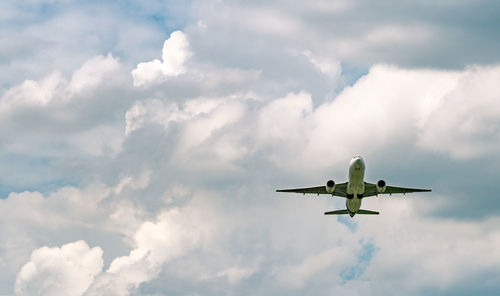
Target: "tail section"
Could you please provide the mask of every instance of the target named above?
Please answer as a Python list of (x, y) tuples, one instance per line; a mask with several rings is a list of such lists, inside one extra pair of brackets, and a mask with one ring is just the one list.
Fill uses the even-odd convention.
[(348, 213), (350, 212), (346, 209), (342, 210), (338, 210), (326, 212), (323, 214), (328, 215), (338, 215), (349, 214), (352, 218), (355, 214), (370, 215), (379, 215), (379, 212), (367, 210), (360, 209), (355, 213)]
[(374, 215), (379, 215), (379, 212), (367, 210), (359, 209), (356, 214)]
[(338, 210), (326, 212), (323, 214), (328, 215), (337, 215), (348, 214), (348, 210), (346, 209), (342, 210)]

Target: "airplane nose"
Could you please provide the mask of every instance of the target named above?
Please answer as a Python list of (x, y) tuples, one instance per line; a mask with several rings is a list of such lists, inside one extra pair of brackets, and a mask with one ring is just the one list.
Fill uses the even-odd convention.
[(364, 162), (362, 158), (358, 156), (358, 157), (355, 158), (354, 164), (355, 168), (359, 169), (360, 168), (364, 165)]
[(356, 156), (351, 160), (350, 164), (353, 168), (358, 170), (364, 167), (364, 162), (361, 156)]

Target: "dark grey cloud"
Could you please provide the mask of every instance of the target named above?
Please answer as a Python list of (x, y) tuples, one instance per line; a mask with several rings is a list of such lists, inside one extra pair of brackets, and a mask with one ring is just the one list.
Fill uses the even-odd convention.
[[(367, 67), (376, 63), (385, 63), (396, 64), (407, 67), (425, 67), (449, 69), (459, 69), (470, 64), (485, 64), (498, 63), (498, 38), (494, 37), (499, 24), (494, 12), (498, 10), (498, 4), (494, 1), (478, 2), (474, 1), (446, 2), (407, 1), (403, 2), (387, 1), (374, 3), (369, 1), (318, 1), (312, 4), (296, 3), (292, 5), (280, 1), (266, 2), (228, 2), (202, 2), (196, 15), (215, 28), (219, 37), (230, 33), (232, 38), (222, 38), (227, 42), (220, 57), (226, 61), (238, 55), (239, 51), (231, 51), (232, 48), (243, 48), (242, 55), (248, 56), (247, 51), (261, 47), (270, 47), (277, 42), (285, 47), (290, 46), (305, 46), (323, 51), (329, 55), (340, 59), (347, 65)], [(217, 52), (210, 52), (217, 58)], [(251, 58), (246, 62), (252, 62)]]

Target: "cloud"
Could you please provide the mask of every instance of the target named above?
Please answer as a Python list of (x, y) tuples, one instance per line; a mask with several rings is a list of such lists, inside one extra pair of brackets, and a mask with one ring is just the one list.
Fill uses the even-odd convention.
[[(272, 151), (263, 157), (272, 163), (274, 171), (302, 170), (306, 173), (331, 166), (350, 156), (354, 147), (365, 147), (363, 154), (377, 156), (389, 146), (406, 147), (427, 152), (433, 146), (422, 146), (419, 141), (436, 114), (445, 119), (457, 116), (440, 113), (448, 108), (458, 94), (476, 93), (475, 116), (486, 119), (492, 99), (487, 95), (478, 95), (476, 81), (495, 81), (497, 73), (496, 67), (476, 67), (458, 72), (404, 69), (391, 66), (377, 65), (354, 85), (344, 90), (333, 100), (314, 108), (311, 96), (307, 92), (293, 93), (268, 101), (246, 100), (241, 97), (215, 98), (198, 98), (186, 101), (181, 105), (162, 98), (138, 101), (127, 113), (128, 138), (132, 140), (143, 131), (159, 126), (166, 131), (176, 145), (174, 151), (183, 151), (187, 159), (194, 159), (187, 168), (178, 167), (180, 172), (207, 168), (194, 157), (217, 147), (227, 149), (233, 145), (244, 149), (246, 158), (259, 159), (261, 152)], [(138, 291), (147, 283), (169, 275), (181, 276), (171, 270), (180, 263), (176, 260), (189, 257), (202, 262), (182, 262), (187, 269), (182, 277), (188, 281), (205, 283), (222, 279), (236, 289), (255, 276), (278, 279), (277, 283), (267, 283), (269, 289), (279, 289), (285, 286), (294, 287), (299, 291), (322, 283), (322, 273), (330, 273), (336, 284), (373, 281), (377, 267), (395, 256), (389, 251), (391, 243), (380, 233), (380, 229), (366, 226), (362, 216), (359, 227), (351, 231), (344, 226), (341, 237), (346, 240), (339, 248), (339, 237), (330, 237), (328, 242), (313, 250), (303, 245), (294, 247), (287, 259), (274, 261), (273, 256), (282, 251), (283, 246), (271, 244), (272, 238), (304, 208), (294, 201), (292, 208), (279, 208), (280, 218), (272, 220), (277, 209), (271, 206), (272, 211), (263, 213), (261, 208), (232, 204), (224, 213), (233, 212), (235, 216), (225, 214), (218, 217), (230, 199), (225, 196), (222, 208), (215, 209), (191, 202), (162, 210), (155, 220), (125, 226), (136, 226), (138, 230), (132, 235), (130, 229), (124, 230), (134, 247), (129, 254), (113, 259), (108, 269), (98, 275), (88, 291), (87, 295), (126, 294)], [(247, 224), (252, 219), (247, 216), (220, 236), (216, 229), (246, 212), (250, 216), (268, 217), (269, 236), (256, 236), (268, 246), (268, 255), (254, 249), (251, 258), (258, 261), (227, 262), (225, 255), (219, 255), (223, 263), (215, 267), (207, 266), (206, 257), (214, 248), (227, 248), (232, 255), (239, 256), (241, 251), (237, 248), (228, 247), (226, 243), (236, 235), (235, 225), (243, 225), (252, 234), (260, 224)], [(478, 230), (497, 224), (495, 220), (484, 222), (458, 222), (451, 220), (438, 220), (443, 226), (430, 233), (427, 229), (433, 222), (428, 219), (422, 227), (414, 223), (422, 217), (416, 214), (418, 209), (426, 209), (416, 204), (402, 206), (393, 200), (391, 206), (382, 207), (388, 224), (399, 218), (397, 233), (410, 229), (413, 236), (440, 236), (442, 232), (451, 233), (454, 227), (471, 228), (471, 232), (496, 237), (492, 232)], [(411, 238), (402, 237), (400, 255), (392, 265), (383, 268), (389, 274), (406, 266), (415, 266), (429, 274), (439, 272), (432, 258), (419, 252), (413, 253), (410, 244)], [(449, 291), (465, 277), (457, 273), (438, 282), (432, 275), (423, 279), (413, 287), (405, 280), (417, 276), (412, 272), (401, 275), (401, 290), (417, 294), (427, 287), (432, 290), (441, 283)], [(141, 190), (156, 186), (166, 171), (156, 170), (133, 181), (129, 178), (124, 178), (108, 191), (121, 195), (127, 185), (132, 190)], [(364, 238), (372, 240), (377, 250), (367, 263), (363, 263), (362, 272), (349, 276), (350, 266), (358, 266), (356, 259)], [(418, 249), (430, 251), (438, 247), (450, 251), (446, 240), (463, 245), (466, 236), (452, 235), (445, 240), (424, 239)], [(471, 277), (476, 277), (497, 265), (496, 261), (473, 264), (467, 259), (449, 267), (449, 272), (460, 266), (475, 266)], [(307, 241), (317, 241), (321, 232), (307, 236), (307, 229), (318, 222), (307, 221), (298, 235), (308, 237)], [(115, 210), (109, 225), (113, 225), (131, 209), (126, 207)], [(234, 133), (250, 142), (238, 140), (219, 145), (212, 145)], [(221, 152), (221, 157), (236, 166), (245, 166), (240, 157), (232, 158)], [(322, 212), (320, 203), (306, 209), (305, 217)], [(448, 260), (462, 254), (469, 256), (469, 248), (466, 253), (453, 249)], [(482, 252), (485, 245), (470, 245), (470, 252)], [(369, 284), (377, 291), (387, 291), (387, 285)], [(448, 126), (444, 131), (439, 129), (429, 131), (453, 134), (455, 130)], [(282, 234), (281, 239), (295, 241), (300, 238)], [(483, 84), (491, 88), (493, 96), (496, 92), (496, 84)], [(346, 118), (357, 124), (347, 125), (345, 113), (351, 116)], [(449, 150), (443, 150), (446, 156), (454, 157)], [(171, 158), (177, 162), (178, 154), (172, 153)], [(295, 156), (293, 163), (287, 162), (291, 155)], [(325, 161), (324, 155), (331, 155), (335, 156)], [(496, 152), (478, 151), (479, 155)], [(486, 143), (493, 139), (487, 138), (482, 139)], [(334, 227), (343, 227), (336, 221)], [(214, 237), (222, 238), (220, 244)], [(335, 144), (342, 140), (342, 147)]]
[[(55, 167), (62, 168), (69, 162), (63, 159), (78, 156), (94, 156), (113, 155), (120, 151), (124, 137), (123, 128), (124, 123), (115, 120), (115, 116), (127, 105), (130, 96), (125, 93), (132, 88), (130, 79), (119, 60), (109, 53), (107, 56), (98, 55), (88, 60), (70, 74), (66, 75), (56, 70), (38, 80), (28, 79), (21, 83), (10, 88), (0, 96), (0, 135), (10, 141), (0, 141), (1, 150), (0, 157), (7, 160), (36, 158), (31, 160), (30, 168), (25, 170), (22, 163), (13, 164), (11, 168), (15, 173), (5, 175), (7, 184), (21, 190), (47, 182), (67, 182), (72, 172), (57, 174)], [(23, 175), (24, 188), (19, 183), (13, 178), (18, 175)], [(44, 165), (37, 168), (36, 164), (40, 162), (40, 158), (44, 159)]]
[(499, 99), (500, 95), (500, 89), (496, 83), (500, 77), (500, 66), (491, 66), (489, 67), (471, 67), (467, 69), (456, 79), (455, 87), (443, 96), (429, 115), (428, 119), (422, 123), (419, 141), (420, 145), (426, 148), (448, 154), (452, 157), (459, 158), (475, 158), (484, 155), (496, 155), (500, 144), (500, 111)]
[(17, 276), (15, 291), (17, 295), (31, 295), (35, 294), (48, 295), (81, 295), (93, 281), (95, 276), (100, 272), (103, 266), (102, 253), (102, 249), (98, 247), (91, 248), (83, 241), (78, 241), (72, 243), (66, 244), (59, 248), (54, 248), (44, 247), (33, 251), (31, 257), (31, 261), (25, 264)]
[(330, 57), (326, 56), (319, 56), (315, 55), (309, 50), (303, 50), (303, 54), (314, 66), (318, 68), (318, 70), (325, 74), (331, 76), (335, 80), (339, 79), (341, 75), (341, 66), (339, 61), (334, 60)]
[(146, 170), (137, 178), (129, 177), (122, 178), (119, 184), (115, 186), (114, 190), (115, 194), (120, 194), (124, 188), (129, 187), (132, 189), (141, 189), (146, 188), (150, 183), (152, 171)]
[(146, 130), (155, 125), (161, 126), (166, 133), (177, 138), (168, 156), (173, 165), (183, 168), (191, 167), (195, 171), (203, 170), (217, 167), (222, 170), (235, 170), (235, 163), (245, 157), (249, 151), (249, 147), (244, 144), (237, 127), (246, 115), (247, 111), (247, 106), (244, 102), (246, 98), (237, 94), (227, 97), (200, 97), (184, 101), (183, 106), (168, 100), (153, 99), (138, 101), (125, 114), (126, 126), (126, 133), (129, 137), (129, 141), (134, 141), (135, 136), (133, 132), (139, 130)]
[[(356, 256), (357, 246), (353, 249), (348, 249), (351, 245), (348, 246), (341, 246), (330, 249), (317, 254), (313, 254), (304, 259), (302, 262), (294, 266), (287, 266), (277, 271), (276, 276), (285, 284), (299, 289), (304, 287), (307, 283), (311, 281), (311, 278), (328, 269), (333, 281), (340, 283), (340, 271), (350, 266), (357, 260)], [(334, 265), (334, 271), (328, 268)]]
[[(87, 295), (168, 294), (236, 295), (387, 294), (395, 287), (409, 295), (467, 292), (495, 295), (498, 290), (498, 255), (487, 246), (498, 244), (495, 191), (497, 132), (498, 65), (495, 22), (488, 13), (499, 10), (492, 4), (442, 2), (439, 7), (427, 2), (374, 5), (367, 2), (323, 1), (313, 3), (200, 1), (182, 5), (193, 19), (181, 19), (182, 27), (170, 26), (177, 2), (102, 3), (97, 12), (94, 6), (73, 2), (17, 8), (10, 4), (0, 17), (16, 21), (16, 26), (1, 26), (8, 45), (0, 49), (3, 54), (0, 132), (1, 186), (8, 198), (0, 201), (1, 224), (0, 255), (0, 293), (9, 293), (17, 273), (26, 287), (57, 280), (60, 269), (38, 271), (36, 279), (27, 277), (23, 269), (34, 249), (44, 254), (61, 252), (68, 242), (80, 241), (105, 251), (93, 261), (103, 263), (92, 279), (82, 270), (73, 271), (88, 283)], [(330, 178), (344, 182), (347, 162), (355, 153), (364, 155), (368, 163), (367, 178), (382, 176), (392, 185), (431, 186), (434, 193), (405, 199), (366, 199), (363, 207), (382, 211), (378, 218), (360, 216), (350, 219), (323, 217), (324, 210), (344, 208), (344, 200), (325, 197), (277, 196), (276, 187), (318, 185)], [(154, 59), (166, 36), (165, 27), (178, 29), (165, 41), (161, 58)], [(474, 254), (490, 253), (491, 260), (474, 260)], [(472, 61), (490, 65), (468, 66)]]
[(66, 79), (58, 72), (53, 72), (39, 81), (27, 80), (21, 84), (10, 89), (3, 95), (0, 101), (2, 109), (6, 109), (25, 104), (30, 104), (46, 106), (46, 105), (60, 103), (68, 103), (71, 99), (75, 99), (83, 93), (93, 91), (97, 86), (101, 85), (106, 77), (108, 83), (116, 79), (112, 76), (117, 76), (120, 69), (119, 61), (110, 54), (106, 56), (95, 56), (84, 63), (79, 69), (75, 70), (70, 81)]
[[(216, 244), (216, 240), (235, 227), (231, 227), (221, 233), (218, 228), (225, 224), (226, 218), (220, 216), (218, 207), (213, 205), (214, 198), (209, 205), (202, 195), (198, 195), (188, 200), (181, 206), (162, 211), (154, 221), (147, 221), (135, 226), (136, 231), (132, 235), (134, 247), (128, 255), (114, 258), (106, 271), (101, 271), (103, 267), (103, 250), (99, 247), (90, 249), (86, 242), (82, 241), (66, 244), (59, 248), (42, 247), (33, 251), (30, 261), (21, 268), (16, 278), (16, 293), (20, 295), (38, 293), (54, 295), (116, 295), (128, 295), (137, 289), (141, 283), (150, 281), (158, 275), (164, 264), (183, 257), (197, 250)], [(129, 220), (137, 214), (130, 213), (122, 202), (109, 204), (113, 199), (109, 194), (118, 193), (110, 187), (97, 203), (74, 188), (67, 188), (44, 199), (40, 194), (32, 194), (36, 204), (30, 203), (27, 198), (32, 195), (11, 196), (11, 201), (20, 203), (44, 216), (48, 215), (44, 208), (64, 208), (66, 203), (70, 207), (81, 209), (80, 203), (84, 203), (88, 209), (98, 207), (103, 215), (96, 216), (97, 210), (80, 211), (74, 219), (77, 224), (83, 222), (101, 224), (110, 231), (116, 226), (121, 226), (125, 234), (128, 229), (134, 229), (134, 225), (119, 224), (120, 217)], [(233, 284), (248, 276), (250, 273), (235, 266), (221, 273), (219, 276), (227, 276)], [(134, 190), (139, 182), (144, 187), (143, 176), (132, 182), (125, 179), (114, 189), (127, 187)], [(63, 212), (57, 212), (53, 216), (59, 215), (59, 219), (55, 227), (76, 229), (62, 220)], [(95, 228), (94, 235), (103, 230)], [(33, 215), (29, 215), (28, 219), (34, 219)], [(14, 219), (13, 223), (18, 223), (19, 219)], [(45, 204), (47, 199), (51, 204)]]
[(232, 267), (234, 268), (229, 268), (218, 273), (217, 276), (219, 276), (226, 277), (229, 282), (231, 285), (235, 285), (246, 279), (256, 272), (256, 268), (246, 268)]
[(45, 105), (51, 102), (56, 94), (57, 89), (64, 87), (65, 82), (59, 72), (55, 72), (42, 79), (40, 82), (30, 80), (26, 80), (20, 85), (12, 88), (3, 96), (2, 101), (3, 108), (8, 108), (12, 104), (23, 102)]
[(216, 132), (221, 129), (238, 121), (242, 118), (245, 111), (245, 105), (235, 102), (226, 102), (215, 109), (207, 116), (201, 116), (188, 122), (185, 126), (181, 140), (179, 144), (181, 150), (188, 150), (198, 146), (208, 139)]
[[(226, 159), (235, 164), (245, 156), (264, 150), (271, 150), (265, 157), (275, 165), (288, 169), (297, 167), (323, 169), (342, 163), (354, 154), (369, 155), (389, 145), (396, 147), (408, 145), (417, 149), (442, 152), (452, 157), (470, 158), (494, 154), (496, 145), (495, 113), (485, 107), (494, 105), (498, 89), (493, 82), (497, 77), (498, 67), (474, 67), (459, 71), (446, 71), (422, 69), (407, 69), (384, 65), (376, 65), (363, 77), (353, 85), (344, 89), (334, 99), (314, 107), (312, 95), (306, 92), (290, 93), (281, 98), (265, 99), (258, 97), (249, 100), (238, 94), (229, 97), (199, 98), (184, 101), (185, 107), (166, 98), (139, 101), (126, 112), (126, 134), (153, 123), (161, 125), (166, 129), (174, 122), (181, 130), (176, 142), (176, 151), (188, 157), (177, 154), (178, 160), (196, 158), (196, 150), (212, 151), (220, 159)], [(480, 83), (485, 87), (484, 81), (493, 83), (486, 84), (487, 91), (474, 91)], [(243, 129), (241, 123), (251, 121), (253, 129)], [(223, 127), (226, 138), (215, 132)], [(337, 157), (327, 162), (325, 158), (332, 154)], [(474, 93), (474, 100), (466, 100), (470, 93)], [(218, 145), (218, 138), (225, 147)], [(253, 141), (241, 141), (242, 137)], [(197, 165), (203, 167), (201, 160)], [(465, 128), (456, 129), (457, 125)]]
[[(198, 287), (211, 295), (214, 284), (238, 292), (244, 292), (249, 280), (261, 278), (264, 291), (289, 291), (294, 294), (322, 287), (318, 295), (328, 295), (332, 291), (347, 289), (354, 295), (362, 294), (367, 284), (374, 294), (384, 293), (396, 287), (414, 296), (424, 291), (454, 291), (461, 281), (476, 280), (486, 272), (493, 278), (499, 276), (495, 271), (500, 259), (494, 252), (486, 260), (477, 260), (475, 254), (483, 252), (497, 241), (496, 220), (459, 222), (447, 219), (428, 220), (419, 215), (419, 210), (433, 204), (397, 199), (367, 200), (365, 207), (372, 208), (376, 205), (383, 213), (374, 224), (372, 217), (359, 217), (354, 223), (359, 224), (354, 231), (335, 220), (329, 219), (327, 224), (321, 211), (327, 205), (325, 198), (316, 200), (296, 198), (278, 200), (268, 209), (236, 203), (230, 205), (226, 198), (216, 198), (201, 194), (197, 194), (182, 206), (174, 207), (159, 214), (156, 219), (142, 223), (133, 237), (135, 246), (128, 255), (115, 258), (106, 271), (92, 273), (95, 278), (84, 295), (128, 295), (132, 293), (145, 293), (146, 282), (161, 283), (160, 287), (176, 289), (181, 282), (189, 292)], [(45, 273), (44, 281), (34, 282), (35, 277), (27, 277), (29, 267), (25, 267), (19, 272), (18, 279), (23, 278), (26, 286), (39, 287), (55, 274)], [(359, 259), (368, 240), (376, 249), (371, 256)], [(34, 254), (64, 250), (58, 248), (41, 248), (33, 253), (32, 262), (37, 262)], [(496, 284), (489, 282), (482, 291), (493, 290)], [(102, 262), (100, 255), (84, 262)], [(58, 261), (45, 254), (44, 259), (51, 258), (51, 266)], [(87, 274), (81, 270), (74, 278)], [(248, 240), (260, 243), (248, 246)], [(218, 282), (222, 278), (228, 282)], [(390, 279), (383, 282), (380, 278)]]
[(87, 61), (78, 69), (73, 73), (72, 78), (68, 87), (71, 93), (78, 93), (85, 90), (88, 91), (103, 83), (104, 78), (108, 84), (113, 77), (120, 68), (119, 61), (110, 54), (106, 56), (97, 56)]
[(184, 64), (190, 58), (192, 54), (189, 48), (189, 44), (186, 35), (180, 31), (171, 32), (170, 38), (165, 41), (162, 52), (162, 61), (156, 59), (150, 62), (146, 62), (138, 64), (136, 69), (132, 71), (135, 86), (142, 86), (157, 81), (165, 80), (169, 77), (181, 75), (186, 71)]
[(197, 249), (202, 248), (218, 237), (217, 229), (224, 218), (217, 217), (218, 210), (202, 201), (200, 197), (196, 197), (181, 207), (177, 207), (162, 211), (158, 216), (156, 222), (147, 221), (142, 224), (134, 235), (134, 241), (136, 248), (130, 251), (129, 255), (116, 258), (112, 261), (108, 269), (98, 276), (85, 295), (128, 295), (139, 287), (141, 283), (147, 282), (158, 276), (164, 264), (192, 253)]
[(190, 120), (199, 115), (210, 113), (221, 104), (225, 101), (222, 99), (198, 98), (185, 102), (184, 107), (181, 111), (177, 103), (171, 102), (167, 102), (157, 99), (153, 99), (136, 102), (125, 114), (126, 128), (125, 133), (128, 135), (133, 131), (146, 125), (154, 123), (162, 125), (164, 128), (168, 128), (169, 124), (173, 122), (186, 121)]
[[(0, 212), (2, 219), (1, 231), (5, 234), (0, 241), (1, 264), (4, 271), (2, 278), (2, 286), (7, 282), (13, 284), (12, 276), (18, 273), (29, 257), (30, 253), (44, 245), (62, 244), (74, 240), (83, 240), (91, 244), (97, 244), (106, 249), (105, 259), (117, 256), (132, 239), (137, 228), (144, 222), (145, 216), (139, 205), (134, 206), (133, 201), (125, 197), (132, 192), (139, 191), (147, 184), (148, 173), (146, 172), (133, 177), (125, 176), (115, 187), (110, 187), (100, 184), (92, 184), (84, 188), (69, 187), (63, 187), (47, 195), (36, 192), (11, 193), (6, 199), (0, 199)], [(116, 189), (120, 189), (119, 196)]]
[[(500, 263), (500, 256), (498, 252), (494, 252), (487, 258), (477, 258), (476, 254), (484, 252), (492, 245), (497, 244), (500, 237), (495, 225), (500, 221), (495, 217), (480, 222), (460, 221), (448, 219), (427, 219), (417, 218), (419, 206), (432, 207), (434, 203), (428, 202), (413, 202), (409, 200), (397, 200), (393, 199), (378, 202), (382, 214), (376, 226), (366, 218), (359, 222), (359, 231), (362, 236), (367, 235), (371, 236), (377, 249), (362, 278), (364, 280), (370, 280), (371, 286), (377, 294), (383, 294), (396, 289), (405, 291), (410, 295), (419, 295), (424, 292), (442, 294), (473, 293), (474, 290), (486, 295), (494, 295), (495, 284), (488, 280), (483, 282), (485, 286), (473, 288), (472, 282), (490, 274), (487, 278), (497, 279), (500, 275), (495, 269)], [(396, 219), (398, 223), (392, 223)]]
[[(367, 155), (390, 145), (401, 145), (405, 143), (427, 150), (441, 152), (452, 157), (470, 158), (497, 154), (494, 148), (499, 145), (497, 132), (498, 122), (493, 118), (498, 118), (495, 98), (500, 90), (493, 82), (498, 78), (498, 67), (473, 67), (460, 72), (403, 69), (389, 66), (379, 65), (371, 68), (369, 73), (352, 86), (345, 89), (332, 101), (312, 109), (310, 96), (304, 93), (274, 100), (261, 109), (257, 138), (260, 143), (274, 147), (273, 151), (280, 151), (275, 155), (271, 154), (276, 164), (287, 164), (286, 159), (292, 155), (299, 156), (300, 164), (320, 168), (325, 165), (331, 165), (332, 161), (326, 162), (320, 156), (336, 155), (336, 159), (348, 159), (350, 155), (357, 153)], [(276, 148), (285, 143), (290, 151), (286, 154)]]
[[(239, 1), (229, 3), (213, 1), (197, 2), (194, 6), (197, 17), (203, 20), (206, 27), (214, 31), (213, 36), (224, 36), (224, 46), (229, 50), (220, 49), (220, 53), (226, 55), (247, 55), (249, 49), (243, 48), (236, 53), (229, 53), (234, 46), (245, 39), (250, 40), (251, 44), (265, 43), (268, 50), (277, 42), (283, 47), (298, 46), (315, 51), (320, 50), (341, 60), (345, 66), (367, 68), (374, 64), (386, 63), (409, 67), (424, 67), (460, 69), (467, 65), (479, 63), (483, 65), (500, 62), (494, 54), (499, 44), (491, 39), (499, 22), (489, 17), (488, 11), (498, 8), (498, 4), (493, 2), (481, 3), (468, 1), (431, 3), (427, 1), (402, 3), (395, 1), (389, 1), (380, 6), (367, 1), (332, 1), (326, 4), (322, 0), (311, 3), (300, 3), (295, 1), (294, 5), (279, 0), (268, 3), (251, 3)], [(463, 22), (464, 15), (479, 25), (471, 26)], [(490, 44), (490, 48), (476, 49), (474, 44)], [(475, 40), (464, 45), (462, 40)]]
[[(257, 141), (263, 148), (270, 147), (271, 151), (275, 151), (274, 147), (281, 147), (280, 152), (276, 154), (272, 152), (269, 156), (277, 166), (288, 166), (287, 162), (281, 162), (287, 158), (291, 158), (297, 152), (296, 148), (299, 143), (309, 140), (304, 138), (310, 131), (310, 127), (308, 123), (308, 118), (313, 111), (312, 99), (309, 93), (302, 92), (297, 94), (291, 93), (282, 98), (278, 98), (270, 102), (260, 110), (258, 118), (258, 127), (256, 135)], [(297, 165), (302, 165), (301, 161), (294, 163)]]
[[(153, 57), (155, 52), (151, 50), (163, 41), (164, 37), (162, 29), (158, 28), (155, 21), (145, 16), (154, 10), (146, 11), (145, 7), (151, 5), (140, 5), (128, 2), (117, 5), (115, 3), (101, 2), (96, 12), (94, 4), (62, 0), (64, 1), (20, 1), (12, 4), (6, 3), (1, 5), (1, 17), (4, 21), (1, 40), (7, 45), (1, 49), (0, 75), (1, 79), (0, 90), (4, 90), (20, 83), (28, 78), (38, 80), (43, 76), (55, 69), (59, 70), (64, 76), (92, 57), (103, 53), (112, 52), (126, 65), (134, 64), (142, 59)], [(161, 9), (162, 14), (175, 14), (176, 19), (185, 14), (172, 5), (166, 8)], [(127, 10), (135, 7), (133, 18)]]

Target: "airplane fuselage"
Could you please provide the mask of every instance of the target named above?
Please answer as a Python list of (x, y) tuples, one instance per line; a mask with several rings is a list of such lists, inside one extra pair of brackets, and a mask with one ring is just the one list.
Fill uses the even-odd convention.
[(349, 167), (348, 178), (347, 193), (346, 206), (350, 216), (353, 217), (360, 208), (361, 206), (361, 202), (365, 189), (364, 177), (365, 169), (365, 164), (363, 158), (360, 156), (355, 156), (351, 161)]

